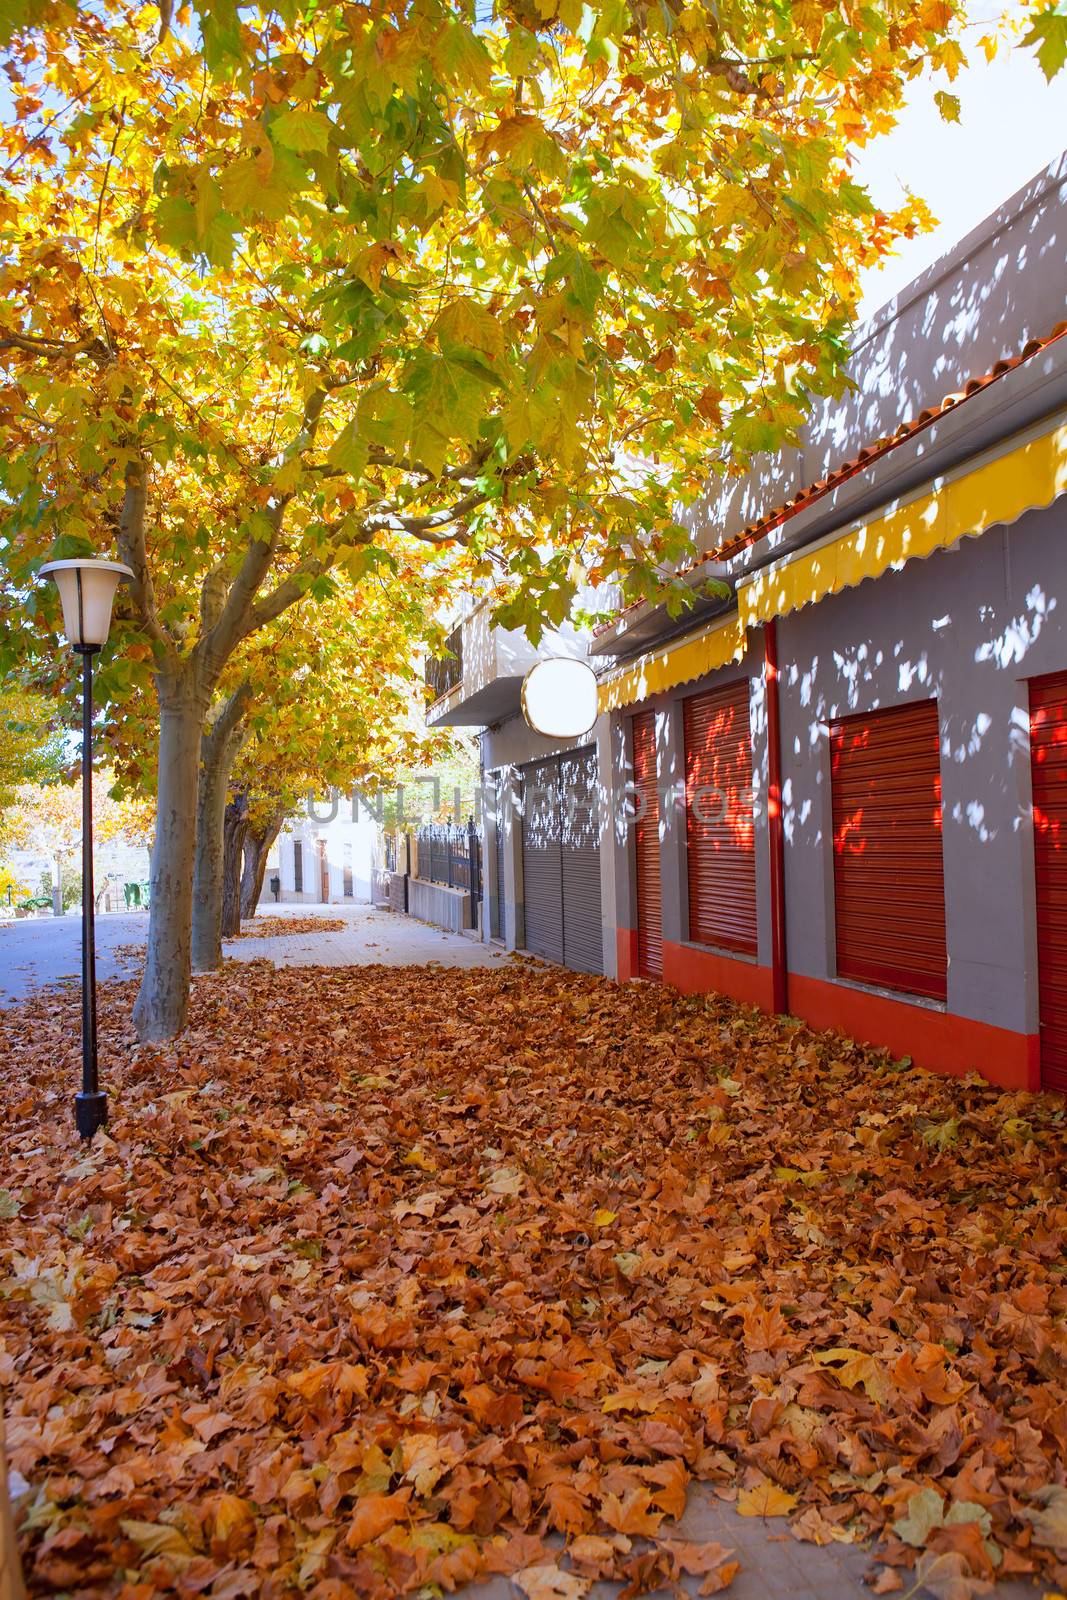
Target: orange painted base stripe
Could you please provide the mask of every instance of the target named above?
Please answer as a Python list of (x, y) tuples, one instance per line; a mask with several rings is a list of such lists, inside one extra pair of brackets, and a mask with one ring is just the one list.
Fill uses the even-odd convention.
[(620, 982), (629, 981), (638, 975), (638, 937), (637, 930), (616, 927), (617, 976)]
[(663, 945), (664, 959), (664, 980), (686, 993), (716, 990), (744, 1002), (755, 1004), (769, 1011), (773, 1002), (772, 972), (770, 968), (732, 958), (724, 954), (665, 941)]
[(867, 1044), (884, 1046), (898, 1056), (910, 1055), (917, 1066), (961, 1077), (974, 1070), (999, 1087), (1035, 1091), (1040, 1087), (1039, 1038), (949, 1013), (932, 1010), (825, 981), (791, 974), (789, 980), (790, 1010), (818, 1029), (834, 1029)]
[[(915, 1064), (928, 1070), (959, 1076), (975, 1071), (998, 1087), (1036, 1092), (1040, 1087), (1039, 1036), (1026, 1034), (827, 981), (793, 974), (789, 976), (789, 1010), (817, 1030), (835, 1031), (868, 1045), (887, 1048), (896, 1056), (910, 1056)], [(664, 941), (664, 980), (685, 993), (715, 991), (770, 1011), (773, 978), (770, 968), (737, 961), (727, 956)], [(617, 932), (618, 976), (621, 982), (636, 976), (637, 969), (637, 931), (619, 928)]]

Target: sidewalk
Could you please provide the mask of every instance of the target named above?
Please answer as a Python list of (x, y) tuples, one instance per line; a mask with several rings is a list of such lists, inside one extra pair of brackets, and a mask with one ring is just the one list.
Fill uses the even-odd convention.
[[(260, 916), (345, 920), (345, 930), (264, 937), (246, 937), (224, 941), (224, 957), (245, 960), (269, 958), (277, 965), (439, 965), (453, 967), (492, 966), (509, 959), (500, 947), (483, 945), (474, 938), (437, 929), (383, 907), (351, 902), (336, 905), (308, 904), (261, 905)], [(7, 1006), (49, 984), (81, 976), (81, 918), (76, 914), (0, 922), (0, 1007)], [(96, 920), (97, 981), (135, 976), (147, 934), (147, 913), (101, 913)]]
[(269, 958), (278, 966), (305, 965), (341, 966), (380, 964), (394, 966), (435, 964), (462, 968), (498, 965), (509, 958), (500, 946), (485, 945), (473, 937), (436, 928), (388, 908), (365, 903), (272, 905), (261, 901), (259, 917), (342, 919), (348, 924), (344, 930), (256, 938), (247, 936), (224, 942), (224, 956), (241, 960)]

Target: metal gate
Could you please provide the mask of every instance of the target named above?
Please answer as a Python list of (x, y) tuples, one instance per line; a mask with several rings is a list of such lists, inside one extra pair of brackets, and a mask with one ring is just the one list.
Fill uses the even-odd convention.
[(564, 962), (570, 969), (591, 973), (603, 973), (603, 933), (601, 917), (600, 850), (600, 810), (598, 788), (598, 764), (595, 750), (589, 749), (560, 758), (561, 802), (561, 856), (564, 942)]
[(632, 727), (633, 751), (633, 778), (637, 812), (635, 830), (638, 925), (638, 973), (642, 976), (660, 978), (663, 972), (660, 844), (659, 835), (659, 807), (655, 734), (655, 712), (649, 711), (634, 717)]
[(603, 944), (600, 891), (600, 839), (597, 760), (595, 750), (590, 749), (530, 764), (522, 769), (523, 789), (522, 853), (525, 915), (525, 946), (531, 953), (578, 971), (603, 972)]
[(506, 939), (505, 859), (505, 840), (507, 781), (507, 774), (498, 774), (495, 786), (496, 825), (495, 830), (495, 861), (496, 883), (494, 900), (496, 921), (493, 936), (502, 941)]
[(841, 719), (830, 727), (837, 971), (839, 976), (943, 1000), (947, 990), (947, 958), (941, 813), (939, 723), (936, 699)]
[(1030, 682), (1030, 716), (1038, 957), (1041, 1088), (1067, 1094), (1067, 672)]

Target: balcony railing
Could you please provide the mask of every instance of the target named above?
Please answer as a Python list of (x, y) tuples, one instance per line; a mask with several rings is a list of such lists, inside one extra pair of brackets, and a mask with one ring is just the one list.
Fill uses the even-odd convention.
[(434, 703), (446, 695), (462, 681), (463, 672), (462, 653), (462, 624), (458, 624), (448, 635), (445, 644), (448, 654), (444, 658), (428, 657), (426, 661), (425, 675)]

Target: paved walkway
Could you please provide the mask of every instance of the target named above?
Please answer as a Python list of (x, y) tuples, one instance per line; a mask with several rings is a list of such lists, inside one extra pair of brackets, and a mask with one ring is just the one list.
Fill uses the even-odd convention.
[[(744, 1519), (703, 1485), (691, 1486), (686, 1514), (668, 1536), (701, 1542), (714, 1540), (733, 1550), (742, 1569), (727, 1592), (731, 1600), (869, 1600), (871, 1591), (860, 1581), (878, 1559), (869, 1551), (843, 1543), (820, 1547), (793, 1539), (784, 1520)], [(281, 965), (397, 965), (488, 966), (515, 959), (497, 948), (429, 926), (383, 908), (362, 903), (343, 905), (263, 905), (262, 914), (290, 918), (320, 917), (345, 920), (345, 929), (226, 941), (226, 958), (249, 960), (266, 957)], [(77, 915), (0, 924), (0, 1007), (44, 985), (80, 974), (80, 921)], [(101, 915), (97, 922), (98, 974), (101, 980), (135, 974), (147, 931), (146, 914)], [(516, 1587), (501, 1577), (463, 1589), (463, 1600), (522, 1600)], [(1016, 1581), (997, 1586), (995, 1600), (1039, 1600), (1043, 1589)], [(612, 1600), (621, 1592), (618, 1584), (596, 1583), (589, 1593), (589, 1600)], [(685, 1578), (682, 1586), (695, 1595), (703, 1579)]]
[(278, 965), (321, 965), (336, 966), (382, 964), (392, 966), (437, 964), (453, 967), (495, 966), (509, 959), (500, 947), (486, 945), (470, 936), (451, 933), (386, 908), (365, 903), (321, 905), (262, 904), (260, 908), (260, 916), (305, 918), (342, 919), (348, 924), (343, 931), (300, 933), (263, 938), (247, 937), (225, 943), (224, 955), (244, 960), (268, 957)]
[[(501, 949), (421, 923), (385, 908), (357, 903), (345, 905), (263, 905), (260, 914), (280, 917), (344, 919), (344, 930), (225, 941), (225, 956), (244, 960), (268, 957), (280, 965), (439, 964), (458, 967), (496, 965), (507, 958)], [(0, 1006), (8, 1005), (47, 984), (80, 976), (81, 922), (77, 913), (58, 918), (52, 916), (0, 922)], [(96, 921), (97, 967), (98, 981), (135, 975), (147, 932), (147, 912), (100, 914)]]

